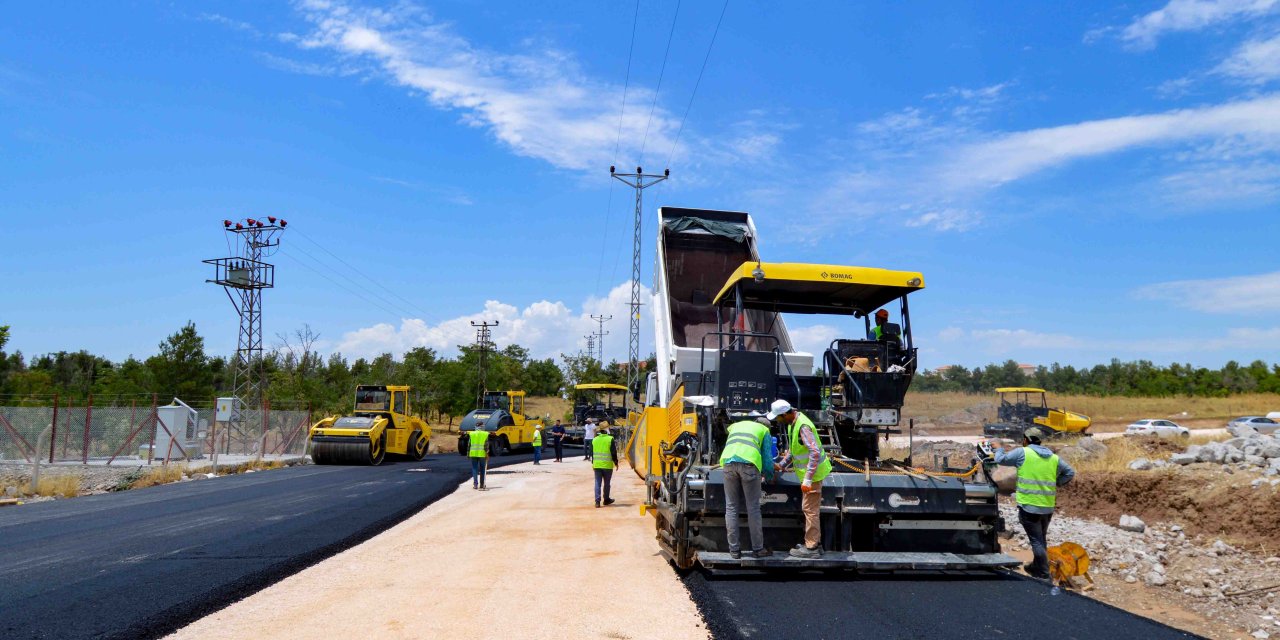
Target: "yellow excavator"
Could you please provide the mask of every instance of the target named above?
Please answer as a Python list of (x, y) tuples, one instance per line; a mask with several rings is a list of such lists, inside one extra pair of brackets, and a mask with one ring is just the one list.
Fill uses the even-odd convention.
[(1087, 416), (1064, 409), (1048, 407), (1045, 389), (1025, 387), (1002, 387), (995, 390), (1000, 396), (996, 422), (984, 424), (984, 436), (1018, 439), (1028, 427), (1037, 426), (1045, 430), (1049, 437), (1062, 437), (1072, 435), (1089, 435), (1085, 432), (1091, 425), (1091, 419)]
[(429, 425), (421, 419), (410, 414), (409, 386), (359, 385), (356, 389), (353, 415), (340, 417), (331, 415), (312, 426), (309, 435), (312, 460), (317, 464), (380, 465), (388, 454), (404, 456), (411, 460), (422, 460), (427, 451), (431, 432)]

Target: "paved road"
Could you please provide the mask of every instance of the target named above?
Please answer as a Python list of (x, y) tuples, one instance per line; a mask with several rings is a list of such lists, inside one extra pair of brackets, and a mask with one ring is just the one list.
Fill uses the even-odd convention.
[[(456, 455), (430, 456), (422, 462), (389, 462), (380, 467), (302, 466), (17, 507), (0, 510), (0, 635), (6, 639), (144, 638), (162, 635), (372, 536), (452, 491), (470, 471), (466, 459)], [(532, 459), (526, 454), (493, 459), (491, 468)]]
[(1102, 638), (1140, 638), (1147, 640), (1197, 637), (1068, 592), (1053, 597), (1042, 583), (1008, 575), (849, 577), (815, 574), (789, 574), (777, 577), (708, 575), (693, 572), (684, 579), (716, 639), (799, 637), (812, 639), (871, 638), (878, 640), (954, 640), (958, 638), (1035, 638), (1039, 640), (1078, 640)]

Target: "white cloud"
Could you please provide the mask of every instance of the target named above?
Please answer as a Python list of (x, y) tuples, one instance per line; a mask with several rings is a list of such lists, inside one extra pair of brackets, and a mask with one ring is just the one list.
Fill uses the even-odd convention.
[(1011, 358), (1023, 361), (1097, 363), (1113, 357), (1151, 359), (1155, 353), (1180, 362), (1200, 359), (1205, 353), (1235, 350), (1253, 354), (1280, 348), (1280, 327), (1266, 328), (1228, 328), (1212, 336), (1195, 335), (1124, 340), (1040, 332), (1023, 329), (966, 329), (958, 327), (949, 327), (939, 332), (937, 342), (930, 350), (947, 354), (945, 361), (930, 366), (959, 362), (982, 363)]
[(955, 209), (946, 209), (938, 211), (933, 211), (905, 220), (906, 227), (919, 228), (929, 228), (939, 231), (964, 231), (980, 224), (982, 218), (981, 214), (977, 212)]
[[(816, 324), (803, 327), (793, 326), (788, 326), (788, 331), (794, 347), (800, 351), (807, 352), (818, 356), (826, 350), (833, 340), (842, 337), (848, 337), (850, 333), (849, 328), (843, 328), (825, 324)], [(856, 327), (857, 331), (861, 332), (861, 327)], [(815, 359), (816, 364), (822, 361)]]
[[(561, 301), (539, 301), (522, 308), (495, 300), (487, 301), (481, 310), (431, 324), (420, 319), (404, 318), (398, 327), (386, 322), (344, 333), (333, 349), (351, 357), (372, 357), (385, 352), (401, 355), (414, 347), (429, 347), (445, 354), (456, 354), (458, 345), (469, 344), (475, 340), (475, 329), (470, 322), (486, 320), (500, 323), (492, 331), (492, 338), (500, 348), (516, 343), (530, 350), (532, 356), (538, 358), (558, 358), (561, 353), (575, 353), (586, 348), (585, 336), (598, 328), (591, 315), (612, 315), (616, 320), (604, 327), (611, 334), (606, 339), (605, 358), (622, 360), (626, 358), (628, 305), (630, 301), (630, 282), (614, 287), (604, 299), (593, 296), (585, 300), (577, 312)], [(641, 318), (642, 358), (652, 350), (652, 318)], [(642, 297), (648, 302), (652, 292), (642, 286)]]
[(1266, 274), (1210, 279), (1176, 281), (1151, 285), (1138, 289), (1135, 294), (1142, 299), (1167, 301), (1184, 308), (1205, 313), (1241, 314), (1268, 313), (1280, 311), (1280, 271)]
[(1280, 78), (1280, 34), (1267, 39), (1251, 40), (1244, 43), (1227, 59), (1215, 69), (1220, 73), (1255, 84), (1260, 84)]
[[(421, 94), (434, 106), (459, 113), (464, 124), (484, 129), (517, 154), (546, 161), (557, 167), (578, 170), (597, 170), (613, 161), (623, 88), (587, 77), (571, 55), (550, 47), (519, 54), (483, 50), (455, 33), (450, 24), (434, 21), (426, 11), (403, 2), (390, 9), (368, 9), (328, 0), (305, 0), (298, 7), (315, 29), (310, 33), (288, 38), (304, 49), (334, 51), (349, 61), (365, 62), (392, 83)], [(659, 105), (648, 131), (648, 148), (664, 152), (671, 147), (676, 121)], [(621, 124), (623, 145), (640, 143), (648, 121), (647, 109), (629, 109)], [(632, 85), (626, 98), (630, 106), (650, 103), (653, 91)], [(746, 151), (768, 150), (768, 139), (744, 141)]]
[(1158, 39), (1164, 35), (1175, 32), (1197, 31), (1222, 23), (1254, 17), (1268, 13), (1280, 7), (1280, 0), (1171, 0), (1164, 7), (1139, 17), (1122, 30), (1121, 39), (1138, 48), (1153, 48)]
[(1013, 133), (964, 147), (947, 162), (942, 171), (946, 183), (955, 188), (996, 186), (1079, 159), (1110, 154), (1138, 147), (1187, 142), (1204, 139), (1239, 136), (1272, 149), (1280, 148), (1280, 95), (1273, 94), (1215, 106), (1098, 120)]
[(957, 327), (949, 327), (939, 332), (939, 339), (946, 342), (965, 343), (989, 355), (1007, 355), (1016, 352), (1037, 349), (1076, 349), (1088, 344), (1085, 340), (1071, 335), (1036, 332), (1024, 329), (965, 329)]

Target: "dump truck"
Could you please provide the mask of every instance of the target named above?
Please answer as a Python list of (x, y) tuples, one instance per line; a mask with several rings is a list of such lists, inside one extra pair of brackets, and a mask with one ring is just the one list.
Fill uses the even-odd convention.
[(388, 454), (406, 457), (411, 460), (422, 460), (427, 451), (431, 432), (429, 425), (422, 419), (410, 414), (410, 386), (378, 385), (361, 385), (356, 388), (353, 414), (346, 416), (330, 416), (314, 424), (309, 431), (309, 443), (313, 462), (317, 464), (349, 464), (380, 465)]
[(621, 425), (626, 422), (627, 414), (624, 398), (628, 388), (623, 385), (604, 383), (586, 383), (574, 385), (573, 424), (578, 425), (585, 424), (588, 419), (592, 419), (599, 423), (607, 423), (611, 425)]
[[(758, 253), (756, 227), (747, 213), (664, 207), (660, 210), (654, 311), (658, 367), (646, 380), (647, 404), (636, 426), (626, 435), (625, 455), (648, 487), (643, 511), (654, 517), (658, 549), (678, 569), (847, 569), (851, 570), (988, 569), (1016, 566), (1018, 561), (1000, 552), (996, 536), (1005, 528), (997, 506), (997, 488), (978, 457), (955, 468), (927, 470), (881, 456), (879, 442), (887, 435), (900, 433), (901, 406), (918, 364), (907, 297), (925, 287), (921, 273), (856, 266), (764, 262)], [(804, 537), (800, 483), (790, 471), (764, 487), (762, 510), (765, 546), (779, 552), (767, 558), (731, 558), (726, 538), (724, 474), (718, 464), (730, 423), (764, 414), (775, 399), (785, 399), (812, 419), (834, 468), (821, 487), (821, 558), (801, 560), (785, 553)], [(837, 323), (845, 334), (810, 354), (795, 347), (784, 316), (819, 316), (823, 323)], [(901, 320), (881, 328), (882, 339), (872, 339), (871, 315), (891, 305)], [(775, 423), (771, 431), (782, 448), (787, 446), (786, 430)]]
[(464, 416), (460, 424), (461, 433), (458, 443), (458, 453), (465, 456), (469, 449), (469, 432), (478, 428), (491, 432), (488, 441), (490, 456), (498, 456), (517, 450), (532, 449), (533, 445), (535, 426), (546, 427), (543, 419), (533, 416), (526, 416), (524, 412), (525, 391), (486, 391), (481, 396), (477, 408)]
[(983, 432), (986, 437), (1020, 439), (1027, 428), (1039, 427), (1051, 438), (1090, 435), (1085, 432), (1092, 425), (1089, 416), (1059, 408), (1049, 408), (1045, 389), (1025, 387), (1003, 387), (995, 390), (999, 397), (996, 421), (984, 424)]

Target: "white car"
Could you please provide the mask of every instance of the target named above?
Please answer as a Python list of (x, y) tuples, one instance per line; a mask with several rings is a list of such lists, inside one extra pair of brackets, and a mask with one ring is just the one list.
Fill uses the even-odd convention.
[(1125, 436), (1152, 436), (1162, 438), (1190, 438), (1190, 433), (1188, 429), (1171, 421), (1162, 419), (1143, 419), (1126, 426)]
[(1235, 427), (1241, 427), (1245, 426), (1250, 427), (1259, 433), (1266, 434), (1273, 434), (1280, 430), (1280, 423), (1268, 417), (1254, 416), (1247, 416), (1232, 420), (1227, 424), (1228, 429)]

